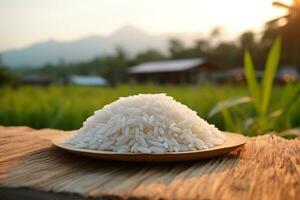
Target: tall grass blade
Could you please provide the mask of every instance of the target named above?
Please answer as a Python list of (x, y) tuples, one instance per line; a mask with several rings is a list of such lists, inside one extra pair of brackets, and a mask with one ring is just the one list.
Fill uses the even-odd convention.
[(257, 81), (256, 76), (255, 70), (251, 56), (248, 50), (246, 50), (244, 54), (244, 63), (246, 79), (248, 88), (251, 94), (252, 98), (257, 114), (259, 114), (260, 108), (260, 92)]
[(300, 137), (300, 128), (298, 127), (299, 128), (294, 128), (283, 131), (277, 134), (278, 135), (283, 137), (287, 136), (291, 136)]
[(251, 98), (252, 97), (245, 96), (244, 97), (236, 98), (223, 101), (220, 102), (215, 106), (213, 108), (208, 114), (208, 116), (209, 118), (213, 116), (223, 110), (240, 104), (247, 103), (252, 101)]
[(284, 107), (284, 113), (288, 113), (291, 109), (298, 101), (300, 98), (300, 85), (298, 85), (298, 87), (294, 93), (294, 95), (288, 99), (287, 99), (285, 104)]
[(237, 131), (236, 129), (237, 127), (233, 121), (233, 119), (230, 114), (228, 110), (227, 109), (223, 109), (222, 111), (221, 109), (221, 113), (224, 120), (226, 130), (233, 131)]
[(273, 82), (274, 78), (278, 65), (280, 57), (281, 49), (281, 39), (278, 37), (272, 46), (267, 58), (267, 60), (264, 74), (262, 82), (262, 104), (261, 111), (262, 115), (265, 115), (268, 109), (270, 97), (271, 95)]

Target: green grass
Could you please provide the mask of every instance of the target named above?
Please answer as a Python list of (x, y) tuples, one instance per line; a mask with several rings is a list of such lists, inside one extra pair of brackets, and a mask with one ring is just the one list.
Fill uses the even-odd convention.
[[(21, 87), (16, 90), (8, 87), (4, 87), (0, 88), (0, 124), (8, 126), (13, 125), (24, 125), (36, 128), (54, 128), (68, 130), (81, 128), (82, 122), (96, 110), (111, 102), (119, 98), (118, 97), (141, 93), (166, 93), (172, 96), (177, 100), (187, 105), (194, 110), (198, 112), (198, 115), (206, 119), (209, 111), (215, 106), (217, 102), (230, 98), (234, 98), (247, 95), (249, 90), (244, 86), (215, 86), (207, 85), (199, 87), (185, 86), (156, 86), (152, 85), (132, 86), (121, 85), (115, 88), (107, 87), (108, 88), (64, 86), (57, 86), (53, 85), (48, 87)], [(228, 112), (233, 121), (231, 123), (233, 127), (226, 127), (222, 117), (219, 115), (209, 118), (209, 122), (216, 124), (222, 130), (239, 130), (240, 122), (241, 116), (250, 114), (255, 112), (251, 106), (245, 104), (239, 107), (235, 108), (234, 112)], [(289, 87), (274, 86), (272, 96), (270, 103), (270, 107), (274, 110), (281, 107), (293, 97), (293, 94), (296, 90), (297, 85), (292, 85)], [(282, 121), (274, 124), (273, 129), (280, 131), (293, 127), (299, 126), (300, 122), (300, 102), (296, 102), (294, 106)]]
[[(208, 116), (211, 117), (219, 113), (222, 115), (226, 130), (238, 132), (242, 132), (247, 135), (256, 135), (265, 134), (269, 132), (274, 132), (274, 130), (282, 129), (286, 130), (276, 134), (284, 136), (300, 135), (300, 127), (292, 127), (291, 123), (294, 119), (291, 115), (291, 110), (300, 98), (300, 87), (296, 85), (287, 84), (285, 88), (281, 88), (283, 94), (275, 98), (277, 102), (273, 102), (273, 107), (269, 105), (272, 97), (272, 92), (274, 85), (274, 80), (280, 59), (281, 49), (281, 39), (279, 36), (273, 44), (269, 51), (266, 61), (263, 76), (260, 82), (256, 76), (256, 71), (249, 51), (247, 49), (244, 54), (244, 65), (246, 81), (250, 96), (244, 96), (236, 98), (229, 98), (216, 104), (209, 113)], [(236, 117), (237, 112), (229, 112), (229, 109), (234, 110), (232, 109), (246, 103), (251, 105), (255, 113), (244, 111), (243, 109), (239, 109), (240, 116)], [(234, 113), (234, 117), (231, 113)], [(290, 89), (295, 86), (292, 90)]]

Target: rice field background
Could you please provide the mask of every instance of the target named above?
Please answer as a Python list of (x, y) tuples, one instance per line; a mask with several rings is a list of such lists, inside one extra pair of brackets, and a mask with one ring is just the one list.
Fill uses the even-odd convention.
[[(226, 99), (249, 95), (246, 86), (236, 86), (231, 85), (221, 86), (205, 85), (196, 87), (192, 86), (159, 86), (151, 85), (137, 85), (139, 86), (121, 85), (113, 88), (109, 87), (104, 88), (92, 87), (60, 86), (53, 85), (48, 87), (29, 86), (25, 86), (15, 89), (8, 87), (4, 87), (0, 88), (0, 124), (5, 126), (24, 125), (36, 128), (53, 128), (67, 130), (79, 129), (82, 125), (82, 122), (96, 110), (102, 108), (103, 106), (116, 100), (120, 97), (141, 93), (165, 93), (173, 97), (197, 112), (199, 116), (214, 124), (222, 130), (239, 132), (248, 135), (256, 135), (255, 131), (250, 128), (246, 130), (242, 128), (242, 120), (245, 115), (251, 115), (254, 111), (250, 105), (245, 104), (238, 107), (228, 109), (228, 114), (230, 115), (234, 125), (228, 126), (224, 121), (224, 116), (218, 114), (208, 119), (208, 112), (219, 102)], [(275, 110), (280, 108), (290, 101), (300, 84), (296, 84), (288, 86), (274, 86), (270, 106), (270, 111)], [(300, 126), (300, 101), (296, 100), (289, 112), (279, 121), (270, 128), (275, 131), (280, 131)]]

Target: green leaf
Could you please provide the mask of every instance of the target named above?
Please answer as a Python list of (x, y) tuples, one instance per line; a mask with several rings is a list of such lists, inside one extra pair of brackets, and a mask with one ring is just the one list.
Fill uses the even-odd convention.
[(284, 113), (286, 113), (290, 111), (293, 106), (297, 103), (300, 98), (300, 84), (294, 93), (295, 94), (284, 102), (286, 102), (284, 106)]
[(281, 39), (279, 38), (278, 37), (272, 46), (272, 47), (268, 55), (264, 74), (262, 82), (262, 98), (261, 111), (262, 115), (265, 115), (268, 109), (270, 97), (271, 95), (273, 82), (274, 78), (278, 65), (280, 57), (281, 49)]
[(243, 129), (244, 128), (246, 130), (250, 129), (251, 127), (252, 125), (253, 127), (254, 122), (255, 124), (256, 118), (249, 118), (245, 120), (244, 123)]
[(282, 115), (283, 114), (283, 110), (282, 109), (278, 109), (278, 110), (272, 112), (267, 115), (267, 119), (277, 118), (278, 117)]
[(213, 116), (223, 110), (240, 104), (251, 102), (251, 97), (246, 96), (244, 97), (243, 97), (222, 101), (216, 104), (215, 108), (214, 106), (213, 108), (208, 114), (208, 116), (209, 118)]
[(300, 137), (300, 129), (299, 127), (297, 128), (298, 127), (295, 128), (286, 130), (279, 133), (277, 135), (284, 137), (285, 136), (293, 136)]
[(226, 130), (232, 131), (236, 131), (237, 126), (236, 125), (233, 121), (233, 119), (230, 114), (228, 110), (227, 109), (223, 109), (222, 111), (221, 109), (221, 113), (223, 117), (225, 125)]
[(248, 50), (246, 50), (244, 54), (244, 63), (246, 79), (249, 91), (250, 91), (254, 104), (257, 114), (260, 110), (260, 92), (257, 81), (256, 77), (255, 70), (252, 60), (251, 56)]

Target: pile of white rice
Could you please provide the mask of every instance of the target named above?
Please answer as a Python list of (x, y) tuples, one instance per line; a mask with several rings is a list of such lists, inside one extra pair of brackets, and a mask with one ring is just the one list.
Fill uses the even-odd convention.
[(108, 105), (97, 111), (83, 123), (83, 127), (77, 131), (75, 135), (65, 142), (71, 144), (78, 148), (102, 150), (106, 151), (144, 153), (153, 153), (174, 152), (198, 150), (207, 149), (225, 142), (225, 135), (221, 132), (213, 125), (208, 124), (205, 120), (197, 116), (197, 113), (193, 111), (186, 106), (176, 101), (171, 97), (164, 94), (140, 94), (127, 97), (122, 97), (118, 100)]

